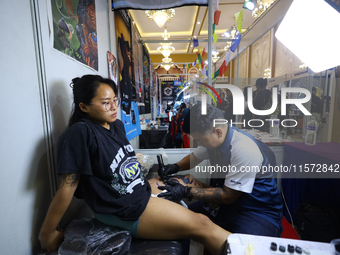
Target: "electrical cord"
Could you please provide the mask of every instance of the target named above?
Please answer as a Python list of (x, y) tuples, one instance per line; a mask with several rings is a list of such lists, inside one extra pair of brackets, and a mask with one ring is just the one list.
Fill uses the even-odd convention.
[(290, 217), (292, 227), (295, 228), (294, 225), (293, 218), (292, 217), (289, 209), (285, 199), (282, 187), (281, 186), (281, 191), (284, 203), (288, 213)]

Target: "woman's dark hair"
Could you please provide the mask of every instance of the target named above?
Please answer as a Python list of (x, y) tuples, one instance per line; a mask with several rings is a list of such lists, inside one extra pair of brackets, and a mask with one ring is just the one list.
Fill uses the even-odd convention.
[(224, 119), (224, 116), (222, 111), (216, 107), (215, 107), (211, 105), (207, 105), (207, 114), (202, 116), (201, 111), (201, 104), (199, 103), (190, 108), (189, 112), (186, 115), (183, 121), (183, 125), (182, 128), (184, 132), (189, 134), (198, 132), (202, 134), (203, 134), (213, 129), (214, 119)]
[(85, 75), (80, 78), (79, 77), (72, 79), (73, 87), (73, 99), (74, 97), (73, 107), (71, 115), (69, 122), (69, 127), (73, 124), (83, 118), (88, 118), (87, 114), (80, 109), (79, 105), (82, 101), (85, 105), (89, 105), (94, 97), (96, 96), (97, 90), (101, 84), (106, 84), (110, 86), (113, 90), (117, 96), (117, 88), (115, 83), (112, 79), (104, 78), (98, 75)]

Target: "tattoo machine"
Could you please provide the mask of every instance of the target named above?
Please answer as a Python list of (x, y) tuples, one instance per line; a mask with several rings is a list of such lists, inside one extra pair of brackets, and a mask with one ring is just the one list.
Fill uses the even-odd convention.
[[(157, 157), (159, 168), (160, 171), (164, 166), (163, 158), (161, 154), (158, 154)], [(180, 205), (181, 203), (184, 207), (188, 208), (188, 207), (184, 201), (182, 200), (180, 200)], [(167, 180), (165, 178), (164, 182), (165, 184)], [(163, 190), (163, 192), (167, 192), (167, 190)]]

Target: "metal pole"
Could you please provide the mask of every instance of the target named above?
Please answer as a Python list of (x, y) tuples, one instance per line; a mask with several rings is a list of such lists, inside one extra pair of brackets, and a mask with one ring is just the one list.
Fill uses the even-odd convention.
[[(239, 47), (237, 47), (237, 65), (236, 80), (236, 86), (239, 87)], [(236, 115), (236, 122), (240, 121), (239, 120), (239, 115)]]
[(208, 5), (208, 85), (212, 86), (212, 38), (212, 33), (213, 15), (213, 0), (209, 0)]
[[(307, 88), (312, 94), (313, 80), (313, 71), (309, 68), (308, 69), (307, 84)], [(303, 141), (305, 141), (306, 132), (307, 128), (307, 124), (310, 119), (310, 117), (304, 116), (303, 123)], [(306, 108), (310, 113), (311, 111), (311, 100), (306, 103)]]

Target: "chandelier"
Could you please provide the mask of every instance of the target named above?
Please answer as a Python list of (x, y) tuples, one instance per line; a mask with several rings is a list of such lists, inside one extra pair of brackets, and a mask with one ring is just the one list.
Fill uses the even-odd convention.
[[(234, 19), (234, 25), (228, 30), (223, 34), (224, 36), (232, 40), (234, 40), (237, 32), (237, 29), (235, 25), (235, 16)], [(225, 51), (228, 51), (231, 46), (232, 42), (233, 41), (228, 41), (226, 46), (224, 48)]]
[(267, 79), (271, 78), (271, 70), (272, 69), (268, 68), (264, 70), (264, 78), (268, 78)]
[(276, 1), (274, 0), (257, 0), (258, 7), (255, 8), (252, 13), (252, 17), (256, 19), (269, 8), (272, 3)]
[(219, 55), (218, 51), (213, 51), (212, 54), (213, 55), (212, 60), (214, 64), (219, 58), (218, 55)]
[[(172, 45), (172, 43), (160, 43), (161, 46), (158, 47), (157, 50), (158, 51), (166, 58), (168, 58), (170, 55), (175, 49)], [(170, 35), (167, 31), (166, 26), (163, 34), (162, 32), (162, 36), (164, 39), (164, 41), (167, 41), (170, 36)]]
[(162, 59), (162, 63), (165, 63), (161, 65), (167, 72), (170, 68), (171, 68), (173, 64), (171, 63), (172, 61), (172, 59), (167, 57)]
[(167, 21), (172, 19), (175, 15), (175, 10), (173, 9), (168, 9), (166, 10), (148, 10), (145, 12), (147, 17), (151, 20), (154, 20), (156, 24), (160, 27), (163, 27), (164, 25)]

